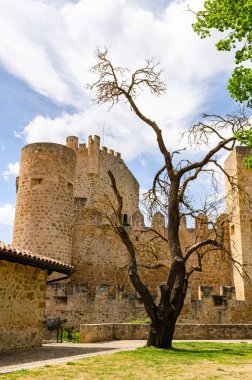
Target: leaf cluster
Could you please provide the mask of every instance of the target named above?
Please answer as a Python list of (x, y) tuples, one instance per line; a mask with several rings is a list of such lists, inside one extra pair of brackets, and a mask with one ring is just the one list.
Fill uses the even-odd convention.
[(197, 22), (193, 26), (194, 31), (203, 38), (207, 37), (211, 35), (211, 30), (216, 29), (221, 32), (227, 31), (227, 35), (218, 41), (216, 45), (217, 49), (221, 51), (230, 51), (236, 48), (235, 59), (236, 64), (241, 66), (235, 68), (229, 81), (228, 89), (232, 97), (237, 101), (241, 102), (248, 101), (248, 105), (252, 108), (252, 69), (242, 66), (243, 62), (252, 62), (252, 0), (206, 0), (204, 3), (204, 9), (196, 13)]
[(241, 130), (236, 133), (235, 132), (235, 136), (240, 143), (246, 145), (250, 150), (250, 156), (244, 158), (244, 160), (246, 168), (252, 168), (252, 127), (246, 130)]

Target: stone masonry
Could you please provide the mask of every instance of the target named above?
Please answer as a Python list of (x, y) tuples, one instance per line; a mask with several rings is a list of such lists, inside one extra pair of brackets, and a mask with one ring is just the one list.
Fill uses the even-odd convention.
[(0, 314), (0, 351), (8, 349), (32, 347), (41, 346), (42, 338), (44, 331), (44, 315), (46, 292), (46, 284), (47, 272), (41, 269), (6, 261), (2, 261), (0, 267), (0, 279), (1, 287), (0, 291), (1, 297), (1, 309), (5, 311)]
[(20, 250), (13, 246), (0, 241), (0, 297), (1, 301), (0, 318), (0, 352), (8, 350), (41, 346), (45, 328), (45, 316), (46, 288), (48, 273), (57, 272), (59, 276), (69, 276), (74, 269), (69, 265), (53, 259), (38, 255), (26, 250)]
[[(108, 218), (113, 218), (113, 206), (115, 201), (107, 171), (111, 170), (115, 177), (119, 191), (123, 198), (123, 223), (131, 234), (143, 230), (151, 237), (150, 227), (145, 227), (143, 217), (139, 210), (139, 184), (123, 161), (119, 153), (105, 147), (100, 147), (100, 137), (90, 136), (87, 144), (80, 144), (77, 137), (71, 136), (66, 139), (66, 146), (52, 143), (36, 143), (25, 146), (22, 151), (20, 175), (17, 184), (17, 202), (13, 242), (17, 246), (71, 264), (76, 270), (69, 280), (48, 286), (46, 312), (50, 316), (61, 316), (72, 327), (78, 327), (80, 323), (122, 322), (145, 317), (144, 308), (137, 294), (127, 282), (126, 270), (128, 259), (124, 246), (111, 229)], [(251, 323), (252, 303), (251, 286), (243, 280), (228, 260), (224, 260), (218, 253), (206, 255), (202, 274), (197, 272), (193, 275), (180, 322), (189, 323), (193, 321), (200, 323)], [(227, 211), (230, 211), (230, 204), (237, 204), (237, 215), (233, 217), (234, 221), (230, 224), (225, 215), (220, 216), (216, 223), (224, 239), (225, 246), (245, 264), (248, 272), (252, 277), (252, 215), (250, 208), (252, 201), (252, 170), (244, 170), (242, 158), (248, 151), (240, 146), (232, 152), (226, 163), (228, 170), (240, 172), (250, 197), (245, 205), (227, 190), (228, 200)], [(195, 243), (200, 236), (212, 236), (205, 215), (199, 215), (195, 228), (187, 228), (185, 219), (181, 222), (180, 237), (183, 248)], [(147, 270), (141, 273), (153, 294), (157, 297), (157, 285), (165, 279), (165, 270)], [(157, 212), (152, 221), (152, 227), (165, 234), (165, 221), (163, 215)], [(163, 258), (167, 256), (162, 241), (157, 241), (155, 247)], [(139, 245), (145, 245), (145, 238), (139, 240)], [(196, 259), (192, 257), (188, 265), (193, 265)], [(238, 225), (234, 233), (233, 224)], [(234, 252), (234, 240), (237, 248)]]

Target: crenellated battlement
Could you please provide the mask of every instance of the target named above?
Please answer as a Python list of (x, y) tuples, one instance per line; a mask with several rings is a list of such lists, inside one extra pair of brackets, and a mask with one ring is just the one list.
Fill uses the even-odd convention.
[(88, 138), (88, 142), (86, 143), (79, 143), (79, 138), (75, 136), (68, 136), (66, 139), (66, 146), (76, 151), (77, 154), (79, 150), (80, 151), (82, 152), (84, 151), (88, 152), (89, 155), (93, 155), (95, 154), (99, 155), (101, 151), (108, 154), (108, 155), (116, 157), (120, 159), (122, 154), (118, 152), (106, 147), (107, 146), (101, 146), (100, 143), (100, 136), (96, 135), (90, 135)]
[[(198, 233), (198, 237), (210, 235), (213, 231), (213, 225), (217, 231), (225, 228), (229, 228), (228, 223), (229, 225), (229, 219), (227, 214), (223, 213), (218, 216), (215, 221), (209, 222), (207, 215), (200, 213), (195, 219), (195, 227), (187, 227), (187, 220), (185, 216), (181, 216), (180, 221), (180, 226), (181, 230), (185, 231), (189, 234)], [(157, 230), (164, 230), (165, 226), (165, 216), (159, 211), (153, 215), (152, 220), (151, 227)]]
[[(70, 293), (68, 293), (68, 287), (66, 283), (53, 283), (48, 285), (54, 297), (59, 298), (71, 296), (76, 295), (81, 295), (90, 301), (101, 297), (102, 296), (109, 298), (119, 299), (124, 298), (128, 298), (131, 300), (140, 299), (139, 295), (135, 293), (129, 295), (122, 286), (118, 285), (113, 286), (115, 291), (111, 291), (114, 289), (110, 285), (106, 284), (97, 284), (95, 289), (95, 293), (90, 292), (90, 286), (86, 283), (75, 283)], [(207, 300), (212, 302), (213, 306), (219, 306), (223, 305), (227, 306), (228, 300), (232, 300), (236, 301), (235, 291), (235, 287), (231, 286), (220, 286), (218, 292), (214, 292), (213, 286), (209, 285), (200, 285), (198, 288), (198, 297), (196, 298), (192, 297), (191, 288), (192, 287), (188, 286), (186, 295), (185, 304), (193, 301), (199, 301), (206, 302)], [(152, 297), (156, 298), (155, 293)]]
[[(75, 284), (70, 294), (67, 293), (67, 286), (62, 284), (52, 284), (48, 287), (55, 302), (54, 307), (59, 316), (62, 300), (65, 306), (63, 316), (67, 316), (69, 327), (78, 327), (78, 323), (91, 323), (100, 323), (108, 321), (113, 322), (129, 321), (139, 319), (146, 319), (146, 313), (142, 301), (138, 295), (129, 294), (117, 286), (115, 292), (111, 296), (111, 287), (106, 284), (100, 284), (96, 286), (95, 294), (90, 294), (88, 285)], [(220, 287), (219, 294), (213, 294), (213, 287), (209, 285), (203, 285), (199, 287), (199, 297), (195, 299), (191, 297), (191, 289), (188, 287), (187, 293), (183, 310), (179, 318), (179, 323), (205, 323), (210, 324), (223, 323), (221, 324), (231, 323), (237, 320), (241, 323), (246, 323), (247, 313), (246, 306), (243, 301), (236, 300), (234, 287), (230, 286), (226, 286)]]

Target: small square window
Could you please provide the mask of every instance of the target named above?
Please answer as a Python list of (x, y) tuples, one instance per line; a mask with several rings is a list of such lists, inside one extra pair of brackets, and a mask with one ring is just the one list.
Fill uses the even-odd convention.
[(38, 186), (38, 185), (42, 185), (42, 183), (43, 179), (41, 178), (32, 178), (31, 181), (31, 187)]

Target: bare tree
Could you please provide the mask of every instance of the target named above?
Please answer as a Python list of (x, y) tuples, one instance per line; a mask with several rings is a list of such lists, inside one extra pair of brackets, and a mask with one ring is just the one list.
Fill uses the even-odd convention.
[[(112, 172), (108, 172), (117, 204), (114, 208), (115, 217), (111, 222), (115, 232), (121, 239), (129, 254), (129, 261), (128, 272), (132, 285), (141, 297), (147, 313), (151, 320), (148, 340), (148, 344), (161, 348), (170, 348), (172, 343), (176, 321), (183, 307), (189, 279), (193, 272), (202, 270), (202, 260), (207, 251), (213, 249), (225, 252), (225, 248), (220, 236), (216, 234), (214, 238), (206, 238), (199, 240), (192, 246), (182, 249), (179, 234), (180, 219), (185, 215), (195, 216), (199, 211), (193, 204), (188, 193), (189, 186), (203, 173), (214, 173), (214, 167), (221, 171), (232, 185), (238, 192), (237, 184), (234, 177), (230, 176), (218, 163), (216, 154), (223, 149), (232, 151), (236, 140), (234, 133), (248, 127), (248, 122), (245, 114), (224, 117), (213, 115), (204, 115), (204, 121), (197, 124), (188, 132), (188, 136), (192, 143), (197, 144), (201, 142), (208, 143), (212, 137), (217, 141), (199, 161), (192, 162), (187, 159), (183, 159), (178, 162), (176, 158), (181, 151), (170, 152), (165, 143), (161, 129), (157, 123), (142, 113), (136, 102), (136, 98), (143, 89), (147, 88), (154, 94), (158, 96), (163, 94), (166, 88), (161, 79), (161, 71), (158, 63), (152, 60), (147, 60), (144, 66), (126, 77), (130, 70), (114, 66), (108, 57), (108, 49), (96, 51), (98, 61), (91, 71), (99, 76), (97, 81), (87, 87), (96, 91), (96, 103), (101, 104), (107, 103), (112, 108), (122, 97), (127, 101), (135, 114), (155, 132), (158, 146), (164, 160), (164, 165), (155, 175), (152, 188), (147, 196), (151, 204), (160, 205), (167, 215), (167, 232), (165, 237), (160, 234), (159, 238), (166, 238), (168, 266), (167, 261), (158, 261), (151, 263), (140, 262), (137, 256), (138, 252), (135, 241), (126, 227), (122, 225), (122, 217), (123, 199), (118, 190), (115, 178)], [(167, 280), (160, 285), (160, 296), (157, 303), (153, 298), (147, 286), (141, 279), (139, 268), (144, 266), (148, 269), (163, 267), (167, 269)], [(187, 264), (192, 255), (197, 255), (198, 265), (188, 268)], [(211, 208), (211, 202), (205, 204), (204, 209)]]

